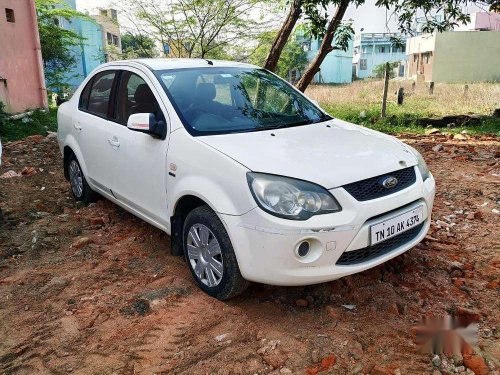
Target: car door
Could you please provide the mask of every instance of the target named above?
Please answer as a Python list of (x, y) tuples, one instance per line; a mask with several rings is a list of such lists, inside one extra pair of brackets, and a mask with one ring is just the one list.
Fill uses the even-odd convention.
[(115, 79), (118, 73), (114, 70), (106, 70), (96, 74), (89, 82), (82, 92), (79, 103), (79, 115), (75, 118), (74, 125), (74, 132), (79, 144), (87, 170), (87, 178), (91, 184), (108, 193), (110, 192), (109, 186), (110, 186), (109, 176), (106, 171), (113, 166), (108, 164), (107, 156), (109, 145), (110, 147), (108, 134), (110, 122), (109, 119), (112, 113), (111, 99), (115, 84)]
[(138, 70), (131, 68), (128, 70), (121, 70), (117, 86), (115, 103), (114, 120), (109, 129), (109, 135), (114, 144), (108, 144), (106, 156), (112, 166), (107, 172), (110, 176), (112, 193), (120, 202), (162, 226), (166, 226), (169, 219), (166, 217), (167, 209), (166, 189), (167, 175), (167, 158), (168, 136), (164, 141), (147, 134), (128, 129), (126, 125), (130, 115), (137, 113), (153, 113), (156, 119), (167, 123), (166, 110), (148, 77)]

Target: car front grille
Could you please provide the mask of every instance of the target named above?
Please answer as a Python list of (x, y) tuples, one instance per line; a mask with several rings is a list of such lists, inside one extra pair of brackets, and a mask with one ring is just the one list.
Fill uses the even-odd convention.
[[(407, 168), (352, 183), (343, 186), (343, 188), (357, 200), (360, 201), (366, 201), (389, 195), (406, 188), (410, 186), (416, 182), (416, 176), (414, 167)], [(397, 178), (398, 182), (394, 187), (388, 188), (383, 186), (383, 181), (390, 177)]]
[(425, 223), (423, 223), (415, 227), (398, 235), (388, 239), (375, 245), (352, 251), (344, 252), (335, 264), (337, 265), (354, 265), (368, 261), (386, 254), (413, 240), (419, 235)]

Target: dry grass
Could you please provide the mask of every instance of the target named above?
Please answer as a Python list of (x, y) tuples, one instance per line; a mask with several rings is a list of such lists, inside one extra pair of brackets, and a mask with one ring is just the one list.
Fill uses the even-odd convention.
[[(411, 81), (391, 80), (389, 86), (388, 99), (389, 103), (396, 103), (396, 93), (399, 87), (404, 87), (405, 95), (404, 105), (396, 108), (391, 107), (395, 114), (407, 113), (430, 117), (438, 117), (446, 115), (455, 115), (471, 113), (489, 115), (496, 108), (500, 108), (500, 83), (485, 83), (469, 84), (468, 94), (464, 95), (464, 84), (435, 84), (434, 94), (429, 96), (427, 84), (421, 83), (416, 85), (415, 91), (412, 91)], [(382, 97), (383, 81), (379, 80), (357, 81), (348, 85), (331, 86), (321, 85), (313, 85), (307, 91), (307, 95), (316, 100), (325, 108), (356, 107), (361, 110), (375, 106), (380, 106)]]

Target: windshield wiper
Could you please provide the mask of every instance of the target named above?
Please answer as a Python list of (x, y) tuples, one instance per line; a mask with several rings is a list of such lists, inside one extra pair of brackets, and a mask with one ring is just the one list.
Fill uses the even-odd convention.
[(331, 117), (327, 115), (325, 115), (317, 119), (309, 119), (296, 122), (279, 124), (267, 127), (265, 128), (268, 129), (278, 129), (292, 127), (306, 125), (323, 122), (323, 121), (327, 121), (331, 119)]

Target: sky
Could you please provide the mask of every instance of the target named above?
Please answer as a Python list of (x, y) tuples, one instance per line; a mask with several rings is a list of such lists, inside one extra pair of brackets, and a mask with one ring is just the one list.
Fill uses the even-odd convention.
[[(386, 10), (375, 6), (376, 0), (366, 0), (365, 4), (357, 8), (350, 6), (347, 11), (344, 20), (352, 19), (354, 28), (357, 33), (363, 28), (363, 32), (375, 33), (382, 32), (397, 32), (397, 25), (394, 17), (390, 18), (390, 11), (387, 16), (389, 19), (386, 24)], [(115, 0), (76, 0), (77, 8), (79, 10), (86, 10), (91, 11), (99, 7), (110, 7)], [(126, 27), (126, 21), (120, 19), (121, 24)], [(471, 8), (469, 11), (476, 11), (480, 9)]]
[[(384, 32), (386, 23), (386, 13), (384, 9), (377, 8), (375, 5), (375, 0), (367, 0), (365, 4), (358, 8), (352, 7), (348, 8), (347, 12), (344, 19), (354, 19), (354, 27), (357, 32), (362, 28), (364, 28), (364, 32)], [(113, 0), (76, 0), (77, 8), (79, 10), (86, 10), (91, 11), (99, 7), (109, 7), (113, 2)], [(398, 30), (394, 22), (389, 22), (390, 31), (394, 32)]]

